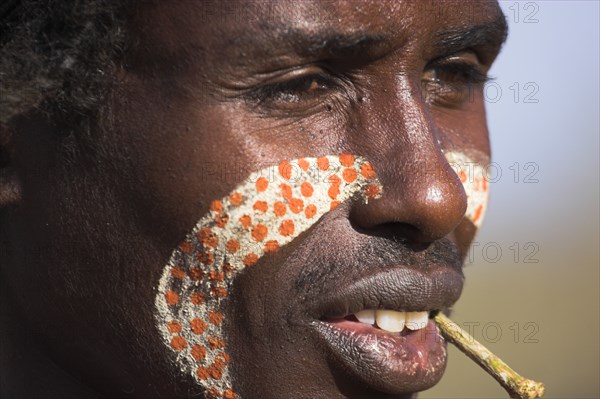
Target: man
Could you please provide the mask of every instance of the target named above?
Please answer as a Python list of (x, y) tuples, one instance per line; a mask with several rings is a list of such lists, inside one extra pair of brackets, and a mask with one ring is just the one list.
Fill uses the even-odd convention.
[(349, 398), (404, 398), (439, 382), (446, 363), (445, 345), (430, 317), (439, 311), (447, 311), (459, 297), (463, 282), (461, 263), (485, 211), (487, 189), (482, 167), (490, 160), (482, 85), (507, 33), (504, 18), (495, 2), (224, 2), (165, 1), (129, 2), (90, 0), (72, 5), (57, 1), (11, 1), (6, 13), (2, 43), (2, 113), (0, 181), (0, 230), (3, 316), (1, 397), (100, 397)]

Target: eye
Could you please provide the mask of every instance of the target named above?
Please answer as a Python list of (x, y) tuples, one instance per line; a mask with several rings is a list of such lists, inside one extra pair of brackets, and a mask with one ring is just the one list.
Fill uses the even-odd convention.
[(328, 89), (328, 83), (322, 76), (316, 75), (309, 75), (296, 78), (287, 81), (279, 82), (263, 86), (254, 91), (253, 96), (262, 101), (271, 101), (298, 102), (304, 99), (318, 95), (323, 91)]
[(301, 71), (279, 77), (275, 82), (265, 84), (249, 90), (246, 94), (247, 99), (252, 103), (263, 108), (273, 110), (296, 111), (306, 110), (318, 105), (322, 105), (335, 93), (340, 93), (341, 85), (340, 79), (333, 76), (322, 70), (315, 72), (316, 67), (311, 70)]
[(455, 57), (436, 62), (427, 68), (422, 77), (422, 86), (424, 95), (428, 102), (443, 106), (454, 107), (460, 107), (469, 101), (473, 101), (475, 90), (482, 88), (484, 83), (489, 80), (488, 76), (480, 65), (476, 62), (468, 61), (460, 57)]

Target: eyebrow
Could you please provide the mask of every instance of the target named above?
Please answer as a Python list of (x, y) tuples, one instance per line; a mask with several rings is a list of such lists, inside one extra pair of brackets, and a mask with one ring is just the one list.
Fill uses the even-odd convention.
[(506, 40), (508, 33), (508, 26), (505, 18), (503, 14), (499, 13), (495, 19), (485, 23), (473, 26), (468, 26), (450, 29), (437, 32), (434, 39), (434, 47), (438, 53), (451, 54), (463, 50), (471, 48), (483, 48), (484, 55), (496, 52)]
[[(319, 60), (332, 59), (357, 60), (361, 64), (366, 64), (383, 56), (390, 51), (403, 45), (410, 40), (409, 36), (399, 37), (391, 33), (383, 32), (372, 33), (363, 31), (351, 32), (342, 32), (333, 28), (327, 28), (314, 32), (308, 32), (301, 28), (296, 28), (280, 23), (270, 24), (266, 31), (274, 32), (275, 41), (286, 46), (297, 58)], [(432, 46), (434, 53), (440, 56), (445, 56), (467, 49), (474, 49), (483, 62), (494, 57), (506, 38), (508, 29), (504, 15), (500, 11), (495, 18), (476, 25), (469, 25), (445, 29), (433, 33), (433, 42)], [(255, 35), (240, 38), (236, 38), (236, 45), (241, 45), (256, 49), (259, 36)], [(269, 59), (277, 65), (287, 65), (290, 61), (289, 55), (271, 58), (264, 53), (261, 58)], [(269, 69), (273, 68), (272, 64)]]
[(344, 58), (358, 55), (367, 56), (382, 52), (389, 47), (390, 39), (384, 35), (380, 35), (361, 33), (353, 33), (347, 34), (336, 32), (321, 32), (315, 35), (305, 35), (299, 32), (295, 32), (290, 38), (296, 53), (301, 56), (308, 57), (321, 57)]
[[(278, 41), (291, 44), (296, 54), (302, 57), (313, 58), (348, 58), (359, 55), (366, 60), (380, 56), (392, 47), (392, 37), (386, 35), (365, 33), (341, 33), (334, 30), (309, 34), (301, 30), (286, 28), (278, 36)], [(496, 17), (491, 21), (472, 26), (464, 26), (442, 30), (435, 33), (433, 47), (437, 53), (450, 54), (466, 49), (479, 47), (483, 48), (483, 53), (492, 53), (498, 50), (506, 40), (508, 32), (508, 27), (503, 13), (498, 13)]]

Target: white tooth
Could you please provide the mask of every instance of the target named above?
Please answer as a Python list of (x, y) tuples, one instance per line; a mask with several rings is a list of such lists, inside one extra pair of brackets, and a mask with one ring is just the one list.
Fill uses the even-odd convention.
[(368, 324), (372, 325), (375, 324), (375, 310), (362, 310), (358, 312), (353, 315), (362, 323)]
[(406, 327), (412, 330), (418, 330), (424, 328), (428, 322), (428, 314), (427, 310), (422, 312), (406, 312)]
[(384, 330), (391, 332), (399, 332), (403, 330), (405, 323), (405, 319), (406, 317), (405, 312), (400, 312), (389, 310), (377, 310), (375, 313), (375, 317), (377, 326)]

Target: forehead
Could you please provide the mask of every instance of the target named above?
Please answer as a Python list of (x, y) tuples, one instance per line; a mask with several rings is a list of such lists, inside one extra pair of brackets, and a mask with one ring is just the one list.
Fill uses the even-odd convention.
[(142, 43), (152, 43), (152, 48), (165, 56), (185, 55), (191, 59), (198, 58), (205, 62), (227, 59), (230, 64), (242, 64), (249, 59), (254, 60), (268, 58), (271, 63), (275, 60), (286, 63), (291, 54), (306, 58), (329, 49), (331, 43), (348, 51), (359, 51), (376, 56), (415, 42), (428, 43), (438, 43), (442, 37), (451, 37), (456, 31), (463, 31), (471, 27), (490, 27), (481, 40), (486, 40), (491, 52), (503, 42), (506, 28), (503, 16), (496, 1), (360, 1), (356, 0), (310, 1), (238, 1), (202, 2), (179, 0), (172, 2), (158, 1), (144, 4), (136, 15), (133, 25)]

